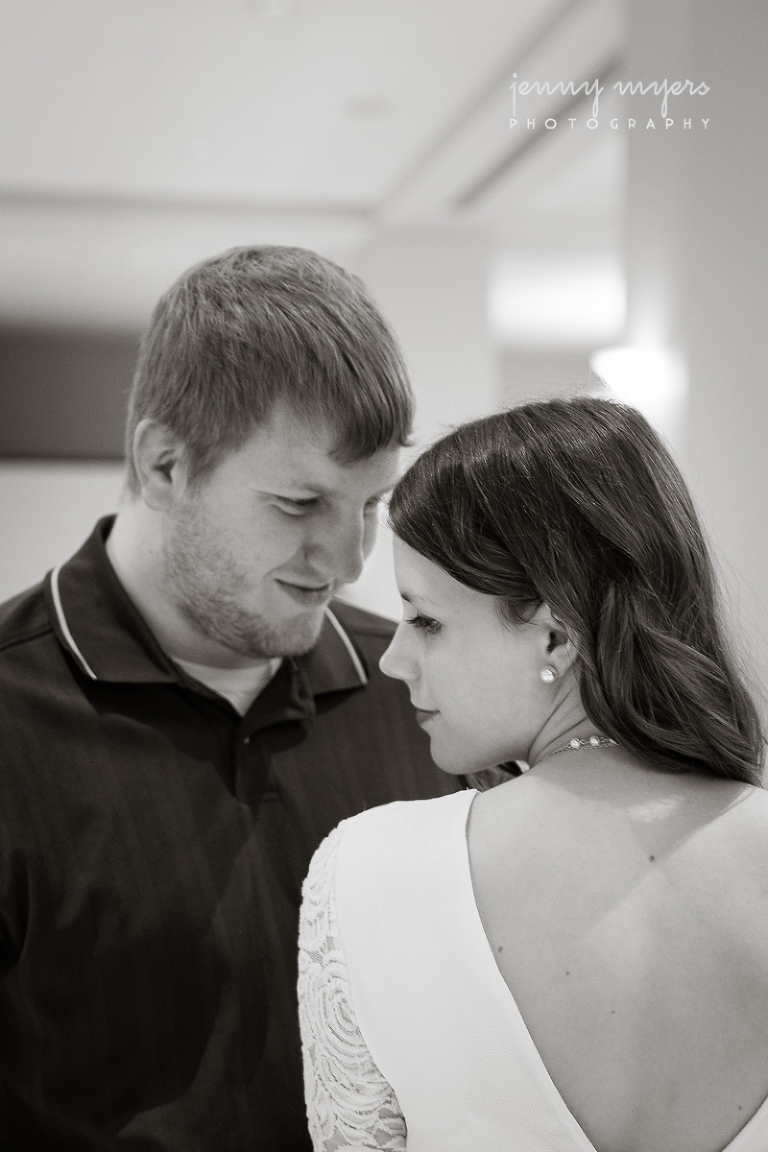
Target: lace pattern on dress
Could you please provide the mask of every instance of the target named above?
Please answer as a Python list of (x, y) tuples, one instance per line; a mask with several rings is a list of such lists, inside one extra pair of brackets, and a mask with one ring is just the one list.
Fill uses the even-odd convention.
[(299, 976), (298, 985), (306, 1099), (310, 1132), (315, 1152), (361, 1152), (367, 1150), (402, 1152), (406, 1147), (406, 1126), (394, 1092), (373, 1061), (358, 1026), (353, 1008), (344, 953), (338, 937), (335, 891), (336, 860), (343, 833), (340, 825), (323, 841), (314, 856), (304, 885), (299, 938)]

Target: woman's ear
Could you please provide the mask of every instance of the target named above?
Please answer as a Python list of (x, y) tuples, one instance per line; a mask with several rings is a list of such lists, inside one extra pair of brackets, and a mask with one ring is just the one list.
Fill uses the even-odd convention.
[(529, 622), (540, 628), (540, 640), (542, 647), (542, 659), (544, 663), (555, 668), (560, 678), (573, 666), (576, 656), (576, 647), (568, 631), (561, 621), (557, 620), (546, 603), (541, 603)]
[(165, 425), (152, 419), (144, 419), (137, 424), (133, 439), (133, 460), (140, 487), (142, 501), (156, 511), (165, 511), (170, 505), (174, 491), (184, 481), (183, 445), (176, 435)]

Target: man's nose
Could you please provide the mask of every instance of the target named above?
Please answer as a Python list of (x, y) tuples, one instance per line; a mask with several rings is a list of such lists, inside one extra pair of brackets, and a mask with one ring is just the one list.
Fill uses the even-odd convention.
[(358, 578), (362, 570), (363, 564), (372, 544), (371, 529), (362, 512), (358, 514), (346, 514), (331, 518), (322, 525), (317, 525), (310, 542), (310, 557), (317, 563), (322, 562), (323, 567), (338, 583), (352, 583)]

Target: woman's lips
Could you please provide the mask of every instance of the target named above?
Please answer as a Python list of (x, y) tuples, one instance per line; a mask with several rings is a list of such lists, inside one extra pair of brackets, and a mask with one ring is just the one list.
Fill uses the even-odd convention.
[(418, 724), (423, 724), (425, 723), (438, 714), (437, 710), (430, 711), (417, 708), (416, 711), (416, 720)]

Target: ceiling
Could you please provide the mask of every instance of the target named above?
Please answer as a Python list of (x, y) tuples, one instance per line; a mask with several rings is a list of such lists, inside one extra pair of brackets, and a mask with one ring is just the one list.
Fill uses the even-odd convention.
[(560, 93), (516, 96), (517, 124), (512, 126), (512, 77), (578, 83), (620, 68), (625, 39), (620, 0), (23, 0), (0, 0), (0, 279), (0, 325), (71, 325), (131, 329), (143, 326), (157, 296), (185, 266), (234, 244), (268, 242), (309, 246), (354, 267), (366, 245), (388, 230), (463, 229), (483, 234), (506, 269), (517, 254), (617, 257), (621, 227), (624, 161), (622, 137), (609, 128), (610, 100), (604, 96), (596, 128), (587, 126), (592, 99)]

